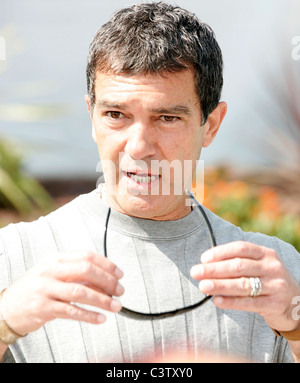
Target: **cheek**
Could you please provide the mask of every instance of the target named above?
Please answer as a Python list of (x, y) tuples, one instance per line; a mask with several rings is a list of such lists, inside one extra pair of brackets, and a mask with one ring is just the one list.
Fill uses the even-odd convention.
[(202, 141), (203, 139), (202, 135), (198, 134), (199, 135), (186, 135), (182, 137), (177, 139), (175, 145), (173, 145), (173, 152), (176, 157), (177, 154), (177, 158), (180, 159), (185, 160), (183, 159), (190, 160), (198, 160), (200, 155), (202, 145)]
[(201, 151), (203, 145), (204, 135), (203, 128), (201, 127), (200, 129), (200, 126), (197, 130), (196, 134), (193, 141), (193, 146), (194, 156), (195, 154), (197, 158), (195, 159), (199, 159)]
[(121, 150), (121, 135), (110, 131), (102, 126), (98, 123), (93, 123), (93, 138), (97, 145), (99, 154), (101, 160), (110, 159), (114, 160), (118, 155)]

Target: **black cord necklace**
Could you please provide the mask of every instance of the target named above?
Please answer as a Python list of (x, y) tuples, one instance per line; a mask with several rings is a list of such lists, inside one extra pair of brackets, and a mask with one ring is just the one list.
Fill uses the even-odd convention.
[[(161, 319), (178, 315), (185, 313), (203, 305), (207, 301), (212, 297), (208, 295), (200, 301), (194, 304), (181, 308), (165, 312), (157, 313), (144, 313), (129, 309), (123, 306), (121, 310), (118, 314), (135, 319), (142, 320), (150, 320)], [(186, 190), (186, 194), (188, 195), (198, 208), (206, 223), (209, 232), (211, 247), (216, 246), (216, 242), (212, 228), (205, 212), (202, 207), (198, 202), (190, 191)], [(109, 208), (106, 219), (104, 237), (103, 245), (104, 247), (104, 255), (107, 259), (107, 231), (111, 208)]]

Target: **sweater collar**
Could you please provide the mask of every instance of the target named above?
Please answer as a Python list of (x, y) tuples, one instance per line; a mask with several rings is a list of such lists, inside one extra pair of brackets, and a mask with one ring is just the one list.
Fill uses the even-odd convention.
[[(109, 222), (109, 228), (130, 236), (151, 240), (151, 239), (160, 240), (172, 240), (187, 236), (199, 230), (204, 225), (204, 220), (198, 209), (193, 209), (188, 215), (178, 220), (166, 221), (160, 221), (133, 217), (119, 212), (113, 209), (111, 211)], [(79, 197), (80, 202), (89, 212), (95, 216), (105, 224), (106, 217), (108, 212), (108, 206), (101, 197), (101, 191), (97, 189), (89, 193)]]

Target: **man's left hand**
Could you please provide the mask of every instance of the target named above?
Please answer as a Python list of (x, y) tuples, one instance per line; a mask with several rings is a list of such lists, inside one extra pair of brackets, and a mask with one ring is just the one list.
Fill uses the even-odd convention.
[[(228, 309), (241, 310), (255, 312), (263, 316), (266, 322), (270, 327), (279, 331), (291, 331), (300, 328), (300, 321), (292, 318), (292, 313), (294, 306), (292, 302), (293, 297), (300, 296), (300, 287), (291, 274), (286, 269), (275, 251), (272, 249), (247, 242), (238, 241), (214, 247), (202, 254), (201, 259), (201, 263), (192, 267), (191, 272), (191, 276), (195, 279), (200, 280), (199, 287), (203, 293), (214, 296), (213, 300), (216, 306), (223, 309)], [(259, 296), (251, 297), (251, 290), (250, 277), (254, 278), (259, 277), (261, 284), (261, 291)]]

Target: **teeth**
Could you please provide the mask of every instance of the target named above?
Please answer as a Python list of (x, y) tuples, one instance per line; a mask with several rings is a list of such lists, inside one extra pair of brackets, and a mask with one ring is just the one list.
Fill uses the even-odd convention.
[(140, 176), (135, 174), (129, 173), (128, 172), (129, 177), (133, 180), (138, 183), (149, 183), (154, 181), (160, 176), (151, 175), (153, 176)]

